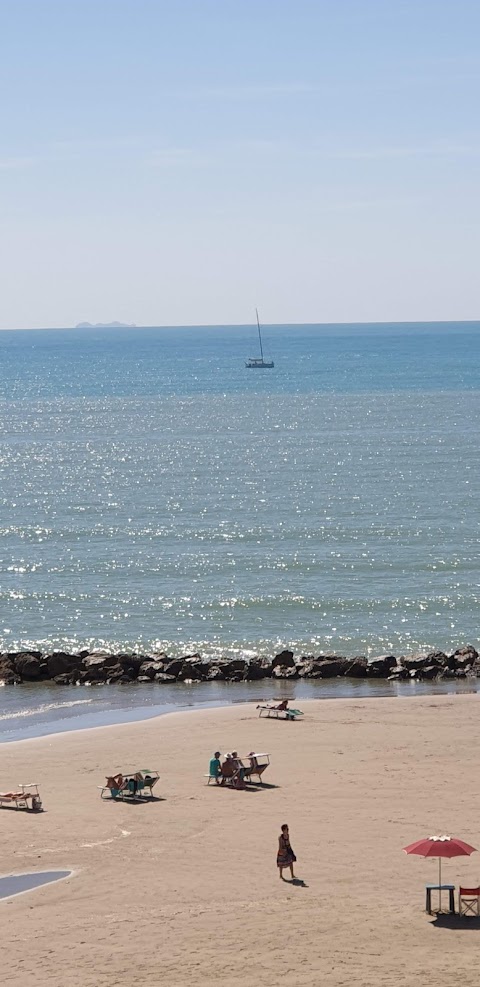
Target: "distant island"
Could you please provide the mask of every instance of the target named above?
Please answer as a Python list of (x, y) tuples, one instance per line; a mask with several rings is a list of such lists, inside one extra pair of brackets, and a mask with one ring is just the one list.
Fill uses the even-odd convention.
[(117, 321), (113, 321), (108, 323), (97, 323), (93, 324), (88, 322), (83, 322), (79, 323), (74, 327), (77, 329), (104, 328), (136, 328), (136, 324), (129, 324)]

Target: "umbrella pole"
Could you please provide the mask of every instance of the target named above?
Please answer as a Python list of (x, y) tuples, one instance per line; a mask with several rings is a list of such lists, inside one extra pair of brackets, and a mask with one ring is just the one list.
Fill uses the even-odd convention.
[(442, 908), (442, 904), (441, 879), (441, 857), (439, 857), (439, 911), (441, 914)]

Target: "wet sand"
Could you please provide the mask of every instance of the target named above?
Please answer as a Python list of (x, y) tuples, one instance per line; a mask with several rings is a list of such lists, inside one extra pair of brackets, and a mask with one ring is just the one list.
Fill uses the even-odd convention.
[[(476, 742), (479, 701), (476, 696), (305, 701), (305, 718), (297, 724), (260, 719), (253, 705), (177, 713), (144, 722), (71, 733), (2, 745), (1, 789), (10, 790), (21, 782), (38, 781), (46, 811), (39, 815), (0, 809), (0, 874), (71, 869), (72, 877), (1, 902), (0, 939), (3, 983), (65, 987), (126, 987), (132, 984), (205, 985), (217, 982), (225, 987), (284, 984), (288, 987), (358, 985), (364, 987), (449, 987), (458, 981), (470, 987), (478, 984), (477, 957), (480, 926), (477, 921), (440, 919), (424, 914), (424, 883), (436, 880), (437, 862), (403, 855), (401, 847), (423, 836), (447, 832), (480, 847), (480, 822), (477, 810)], [(215, 750), (268, 751), (272, 757), (263, 787), (244, 792), (205, 785), (210, 754)], [(107, 773), (143, 767), (160, 770), (159, 801), (136, 804), (102, 802), (98, 788)], [(301, 885), (280, 882), (276, 866), (277, 836), (282, 822), (289, 822)], [(443, 877), (446, 882), (480, 884), (480, 854), (444, 862)]]

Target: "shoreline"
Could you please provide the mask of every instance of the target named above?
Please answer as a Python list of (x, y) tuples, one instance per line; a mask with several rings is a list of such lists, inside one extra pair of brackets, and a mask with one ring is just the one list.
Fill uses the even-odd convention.
[[(3, 963), (12, 980), (33, 978), (42, 987), (127, 987), (131, 980), (132, 943), (141, 962), (134, 976), (141, 987), (157, 982), (159, 976), (174, 987), (217, 982), (228, 987), (268, 987), (281, 981), (288, 987), (337, 987), (341, 983), (370, 987), (417, 986), (423, 969), (438, 987), (450, 987), (458, 978), (468, 987), (476, 987), (476, 936), (465, 936), (464, 926), (441, 926), (424, 912), (425, 883), (435, 878), (437, 862), (404, 856), (402, 847), (430, 832), (450, 832), (480, 847), (480, 830), (474, 801), (467, 796), (476, 773), (476, 750), (470, 739), (478, 721), (478, 696), (378, 697), (367, 703), (355, 699), (307, 700), (304, 719), (295, 724), (260, 718), (252, 705), (178, 711), (138, 723), (95, 728), (3, 746), (2, 784), (17, 781), (26, 771), (38, 780), (46, 812), (38, 815), (2, 810), (1, 874), (67, 869), (75, 875), (5, 900), (0, 936)], [(206, 785), (204, 777), (212, 750), (232, 750), (234, 745), (241, 755), (252, 749), (271, 754), (264, 786), (252, 785), (246, 792)], [(97, 787), (108, 772), (145, 764), (160, 771), (157, 801), (134, 804), (100, 799)], [(301, 886), (279, 881), (275, 860), (278, 829), (283, 821), (289, 822)], [(457, 886), (476, 879), (478, 864), (474, 858), (455, 858), (445, 863), (444, 878)], [(256, 963), (249, 962), (253, 943)]]
[[(73, 736), (92, 735), (97, 732), (138, 728), (144, 725), (157, 723), (175, 717), (192, 716), (217, 712), (231, 715), (249, 707), (253, 718), (264, 719), (271, 723), (281, 723), (285, 721), (258, 717), (256, 705), (249, 699), (241, 702), (219, 705), (203, 704), (186, 709), (174, 709), (129, 721), (80, 727), (50, 733), (39, 736), (0, 741), (0, 751), (21, 744), (33, 744), (55, 741), (61, 738), (67, 739)], [(479, 697), (479, 693), (467, 692), (463, 693), (426, 693), (414, 696), (373, 696), (309, 698), (301, 701), (306, 715), (312, 714), (321, 705), (327, 707), (348, 707), (352, 704), (357, 705), (400, 702), (419, 703), (434, 699), (439, 702), (444, 702), (465, 699), (475, 700)], [(303, 721), (298, 720), (296, 724), (297, 728)], [(296, 726), (288, 725), (293, 730)]]
[(413, 698), (479, 694), (480, 685), (475, 677), (461, 680), (391, 682), (337, 679), (324, 682), (297, 681), (260, 683), (199, 683), (195, 689), (177, 683), (173, 687), (152, 685), (146, 694), (141, 686), (131, 691), (112, 685), (109, 690), (96, 689), (86, 698), (79, 698), (78, 688), (73, 687), (59, 691), (50, 683), (25, 686), (25, 691), (9, 690), (3, 694), (0, 716), (0, 746), (29, 739), (37, 739), (109, 726), (138, 724), (174, 712), (239, 707), (287, 699), (294, 705), (302, 707), (309, 702), (342, 701), (387, 698)]

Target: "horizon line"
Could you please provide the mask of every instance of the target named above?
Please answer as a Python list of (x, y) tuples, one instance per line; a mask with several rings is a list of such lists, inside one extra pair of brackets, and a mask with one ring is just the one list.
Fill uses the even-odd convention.
[[(216, 323), (140, 324), (111, 325), (107, 324), (91, 324), (83, 326), (56, 326), (0, 327), (0, 332), (37, 332), (48, 331), (69, 332), (73, 331), (88, 332), (93, 329), (100, 329), (113, 332), (129, 330), (133, 331), (145, 329), (181, 329), (202, 328), (223, 329), (248, 327), (254, 324), (253, 322)], [(446, 319), (390, 320), (335, 321), (315, 322), (274, 322), (270, 323), (262, 321), (262, 327), (278, 328), (347, 326), (401, 326), (424, 325), (476, 325), (480, 326), (480, 317), (476, 319)]]

